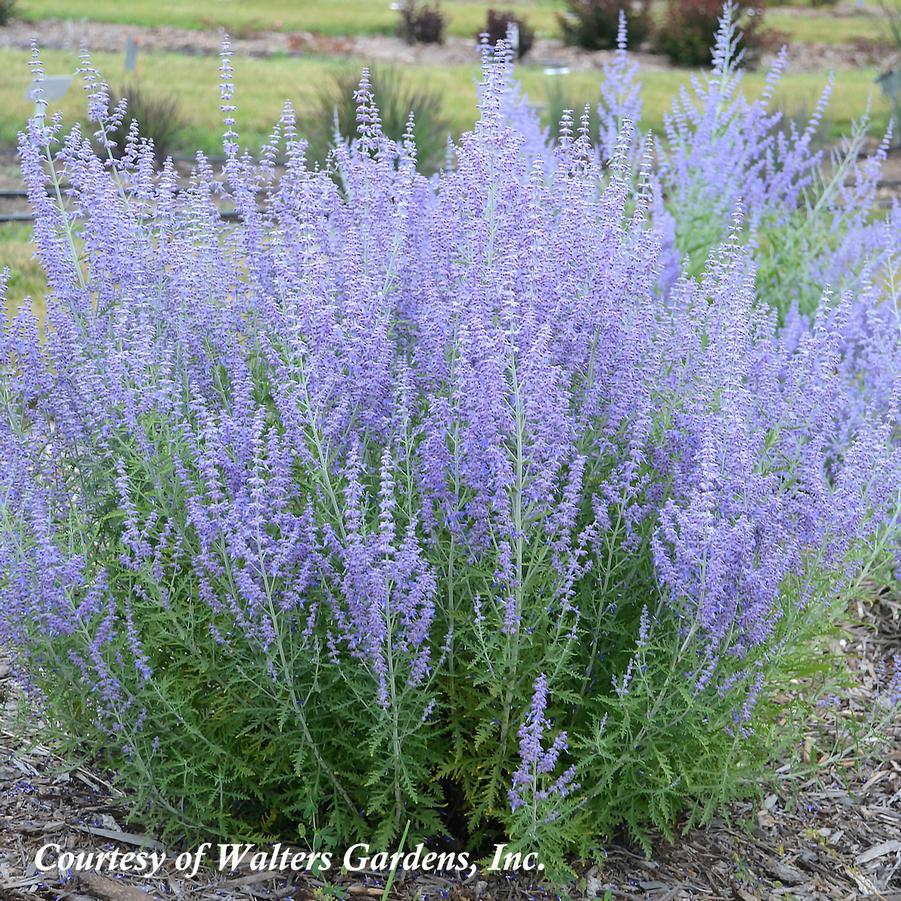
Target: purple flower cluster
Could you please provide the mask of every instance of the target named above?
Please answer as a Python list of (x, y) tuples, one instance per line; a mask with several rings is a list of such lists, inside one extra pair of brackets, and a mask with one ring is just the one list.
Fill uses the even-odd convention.
[[(121, 154), (99, 154), (82, 130), (35, 118), (20, 138), (21, 163), (36, 218), (34, 242), (49, 283), (45, 323), (23, 310), (1, 335), (0, 636), (40, 675), (75, 668), (89, 700), (82, 710), (139, 755), (144, 732), (154, 760), (172, 727), (153, 717), (185, 654), (196, 657), (214, 703), (217, 667), (274, 704), (273, 732), (292, 721), (308, 766), (349, 818), (364, 811), (402, 825), (442, 768), (490, 783), (494, 809), (566, 797), (591, 778), (590, 754), (553, 779), (568, 733), (545, 744), (550, 703), (563, 715), (573, 698), (598, 721), (647, 675), (668, 627), (682, 646), (666, 677), (731, 699), (735, 722), (749, 729), (766, 662), (779, 656), (797, 615), (832, 597), (879, 554), (897, 552), (900, 477), (899, 207), (877, 222), (869, 215), (876, 170), (868, 163), (824, 201), (842, 230), (835, 244), (807, 261), (822, 285), (852, 251), (854, 276), (814, 309), (781, 316), (760, 292), (762, 234), (796, 217), (818, 167), (810, 134), (782, 133), (767, 108), (783, 59), (759, 102), (741, 100), (725, 21), (711, 77), (677, 100), (657, 155), (635, 131), (640, 102), (624, 40), (606, 74), (599, 143), (589, 116), (566, 120), (553, 147), (514, 82), (507, 47), (484, 53), (478, 124), (450, 148), (447, 168), (430, 180), (419, 174), (412, 127), (399, 143), (385, 137), (366, 72), (357, 91), (358, 135), (337, 145), (323, 171), (308, 166), (300, 126), (289, 103), (259, 156), (240, 149), (228, 47), (221, 66), (226, 162), (220, 173), (200, 154), (188, 179), (169, 162), (157, 170), (152, 145), (133, 129)], [(707, 204), (717, 238), (695, 274), (676, 240), (697, 204)], [(104, 82), (85, 64), (92, 120), (102, 144), (113, 131)], [(361, 772), (386, 795), (376, 811), (351, 774)], [(340, 745), (341, 733), (361, 729), (368, 740)]]
[(548, 688), (547, 679), (542, 673), (536, 681), (530, 710), (518, 732), (520, 767), (514, 772), (509, 796), (511, 807), (514, 812), (524, 803), (535, 802), (546, 802), (556, 796), (564, 798), (571, 792), (578, 790), (579, 786), (573, 782), (577, 767), (571, 766), (545, 787), (539, 787), (539, 781), (553, 773), (557, 766), (561, 754), (567, 750), (567, 735), (565, 731), (557, 734), (548, 748), (542, 746), (543, 734), (552, 726), (545, 716)]

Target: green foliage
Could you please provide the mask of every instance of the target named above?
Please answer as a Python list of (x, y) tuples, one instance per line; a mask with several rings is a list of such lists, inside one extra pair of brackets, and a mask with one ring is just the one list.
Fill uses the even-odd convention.
[[(755, 242), (756, 280), (758, 295), (783, 321), (792, 307), (806, 317), (812, 316), (823, 300), (823, 281), (814, 263), (836, 253), (846, 233), (845, 213), (840, 196), (846, 185), (857, 179), (869, 123), (865, 119), (855, 123), (852, 134), (841, 152), (833, 152), (830, 165), (814, 173), (809, 184), (800, 191), (801, 201), (796, 208), (769, 212), (744, 237)], [(676, 247), (689, 275), (699, 276), (707, 265), (712, 251), (724, 240), (726, 233), (723, 217), (708, 194), (696, 183), (692, 191), (683, 193), (668, 207), (676, 225)], [(834, 293), (861, 288), (863, 274), (859, 268), (849, 267), (829, 286)], [(884, 288), (884, 296), (898, 298), (897, 273), (886, 269), (875, 282)], [(810, 118), (801, 112), (789, 118), (788, 127), (800, 132), (799, 124)], [(818, 128), (811, 133), (811, 145), (815, 147), (823, 142)]]
[(712, 250), (722, 241), (725, 233), (725, 227), (721, 216), (714, 212), (710, 199), (702, 190), (694, 190), (680, 197), (680, 202), (670, 207), (676, 223), (676, 246), (685, 263), (685, 269), (688, 274), (697, 277), (702, 273)]
[[(693, 625), (688, 631), (672, 618), (652, 614), (653, 625), (644, 644), (637, 637), (641, 597), (651, 602), (650, 582), (639, 571), (628, 574), (632, 592), (616, 591), (606, 604), (615, 611), (608, 645), (598, 650), (598, 662), (582, 659), (583, 679), (573, 684), (572, 704), (579, 703), (579, 740), (569, 745), (582, 790), (566, 800), (537, 798), (513, 814), (511, 850), (529, 850), (540, 843), (558, 867), (551, 874), (563, 878), (573, 875), (561, 864), (563, 848), (576, 849), (579, 857), (594, 858), (601, 852), (597, 842), (623, 824), (649, 854), (652, 826), (673, 841), (676, 830), (705, 824), (735, 798), (757, 795), (768, 773), (764, 761), (790, 757), (799, 742), (798, 724), (806, 722), (816, 693), (811, 687), (826, 680), (833, 662), (817, 650), (819, 641), (841, 610), (841, 599), (830, 609), (800, 611), (796, 596), (801, 586), (787, 587), (773, 646), (726, 668), (724, 683), (702, 686), (706, 650)], [(753, 715), (753, 730), (737, 716), (759, 677), (768, 687)], [(624, 655), (636, 654), (625, 691), (617, 691), (617, 674), (626, 670)], [(563, 702), (549, 719), (572, 722), (573, 709)], [(620, 573), (631, 564), (624, 555), (611, 563)], [(637, 565), (649, 569), (649, 558)], [(638, 587), (646, 581), (647, 595)]]
[[(50, 719), (70, 751), (104, 748), (106, 764), (129, 786), (134, 809), (166, 835), (208, 840), (211, 831), (230, 840), (267, 841), (278, 839), (393, 842), (406, 821), (417, 840), (446, 832), (460, 809), (440, 788), (448, 779), (462, 790), (471, 838), (497, 821), (504, 822), (511, 852), (540, 852), (552, 879), (569, 879), (568, 854), (596, 857), (601, 839), (623, 824), (646, 849), (653, 826), (672, 838), (677, 825), (703, 824), (730, 799), (757, 792), (769, 761), (796, 743), (806, 704), (796, 690), (788, 702), (783, 690), (827, 667), (815, 644), (837, 611), (797, 603), (798, 586), (787, 586), (774, 641), (739, 661), (722, 663), (716, 686), (698, 687), (708, 644), (663, 605), (654, 577), (649, 527), (638, 544), (623, 545), (622, 519), (611, 531), (603, 564), (584, 585), (579, 600), (585, 622), (607, 621), (602, 640), (589, 644), (576, 617), (551, 613), (545, 602), (556, 578), (539, 531), (522, 548), (527, 581), (521, 594), (522, 642), (502, 633), (503, 604), (474, 605), (494, 581), (492, 560), (476, 565), (459, 553), (448, 534), (437, 544), (453, 644), (448, 658), (469, 663), (465, 669), (443, 668), (428, 689), (439, 693), (448, 728), (432, 728), (404, 698), (380, 719), (363, 697), (372, 690), (351, 671), (330, 664), (325, 632), (316, 655), (300, 654), (290, 635), (303, 625), (274, 610), (275, 636), (266, 654), (232, 627), (225, 642), (219, 635), (233, 624), (225, 612), (218, 617), (200, 597), (192, 571), (168, 559), (164, 583), (147, 566), (136, 572), (114, 562), (124, 554), (122, 516), (102, 472), (84, 473), (107, 516), (72, 526), (85, 542), (84, 554), (106, 561), (116, 617), (132, 616), (155, 676), (146, 682), (134, 667), (117, 667), (123, 688), (138, 708), (152, 710), (153, 730), (142, 729), (140, 716), (125, 715), (113, 725), (116, 741), (95, 723), (96, 695), (70, 660), (70, 651), (83, 656), (96, 637), (83, 626), (71, 635), (32, 635), (42, 663), (35, 674)], [(557, 665), (550, 722), (568, 722), (576, 782), (588, 790), (563, 799), (535, 794), (511, 816), (508, 795), (511, 774), (518, 764), (517, 732), (537, 675), (551, 660)], [(147, 422), (147, 434), (157, 435), (157, 472), (152, 476), (133, 454), (127, 477), (146, 501), (142, 524), (163, 497), (174, 526), (188, 534), (186, 497), (173, 474), (181, 440), (162, 422)], [(759, 674), (767, 687), (747, 729), (735, 718)], [(130, 653), (124, 631), (100, 651), (108, 663)], [(640, 638), (642, 611), (648, 607), (652, 625), (645, 639)], [(376, 837), (366, 825), (374, 819), (388, 824)], [(540, 776), (539, 788), (547, 788), (558, 774)]]
[(17, 6), (18, 0), (0, 0), (0, 27), (8, 25), (15, 15), (17, 10)]

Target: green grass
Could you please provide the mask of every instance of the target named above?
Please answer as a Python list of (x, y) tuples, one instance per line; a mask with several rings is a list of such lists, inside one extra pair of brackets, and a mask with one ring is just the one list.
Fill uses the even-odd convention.
[[(318, 85), (339, 67), (352, 64), (328, 58), (308, 57), (242, 58), (236, 60), (237, 113), (238, 131), (250, 146), (258, 145), (279, 115), (286, 96), (296, 103), (302, 119)], [(217, 58), (174, 54), (144, 54), (140, 79), (146, 88), (177, 93), (186, 125), (177, 144), (182, 152), (200, 149), (215, 155), (221, 150)], [(442, 92), (446, 114), (455, 133), (471, 127), (475, 116), (475, 83), (479, 70), (474, 66), (406, 66), (417, 78)], [(6, 76), (0, 83), (0, 142), (10, 144), (33, 108), (25, 96), (30, 79), (27, 50), (0, 50), (0, 65)], [(873, 94), (873, 112), (878, 125), (888, 121), (888, 105), (873, 83), (874, 69), (840, 70), (829, 114), (837, 132), (847, 131), (850, 121), (865, 110), (869, 94)], [(645, 70), (642, 75), (645, 102), (643, 127), (659, 130), (674, 92), (691, 78), (690, 70)], [(781, 106), (789, 111), (812, 108), (826, 77), (814, 72), (786, 76), (778, 93)], [(597, 103), (599, 72), (576, 72), (554, 77), (575, 106)], [(523, 66), (518, 73), (533, 103), (547, 102), (549, 79), (540, 68)], [(72, 73), (77, 65), (76, 53), (46, 51), (43, 56), (49, 74)], [(85, 97), (75, 83), (59, 107), (68, 123), (79, 120), (84, 115)], [(94, 61), (114, 85), (123, 77), (121, 55), (94, 54)], [(743, 86), (751, 95), (762, 89), (764, 73), (748, 73)]]
[[(332, 35), (359, 34), (393, 34), (399, 17), (390, 7), (390, 0), (342, 0), (326, 3), (321, 0), (176, 0), (40, 0), (21, 0), (18, 16), (33, 20), (51, 18), (76, 19), (82, 18), (139, 25), (172, 25), (187, 28), (225, 27), (237, 35), (259, 29), (277, 29), (309, 31)], [(556, 12), (564, 7), (560, 0), (506, 0), (494, 4), (477, 0), (443, 0), (442, 7), (446, 13), (448, 34), (467, 37), (476, 35), (484, 25), (487, 9), (493, 6), (525, 15), (532, 26), (544, 34), (557, 33)]]
[[(262, 29), (318, 32), (329, 35), (394, 33), (398, 17), (388, 0), (339, 0), (327, 4), (319, 0), (127, 0), (20, 0), (17, 14), (24, 19), (86, 19), (146, 26), (167, 25), (196, 29), (224, 27), (236, 35)], [(794, 15), (775, 6), (767, 12), (764, 21), (766, 26), (783, 33), (790, 42), (841, 44), (857, 40), (888, 40), (886, 29), (878, 13), (839, 17), (826, 8), (815, 15)], [(559, 36), (557, 14), (565, 9), (564, 0), (443, 0), (442, 7), (446, 13), (448, 34), (472, 38), (484, 25), (487, 10), (492, 7), (513, 11), (526, 18), (541, 36)], [(663, 2), (656, 0), (656, 18), (663, 19)]]
[[(237, 118), (239, 132), (251, 145), (258, 144), (279, 117), (285, 98), (291, 99), (301, 113), (310, 106), (317, 87), (332, 73), (349, 63), (327, 57), (305, 57), (243, 58), (236, 60)], [(172, 54), (143, 54), (140, 83), (151, 93), (156, 85), (161, 92), (174, 93), (178, 98), (185, 123), (178, 145), (181, 151), (203, 150), (212, 154), (221, 152), (221, 123), (217, 58)], [(0, 63), (6, 75), (0, 84), (0, 142), (10, 144), (33, 108), (25, 95), (31, 76), (27, 65), (28, 51), (1, 49)], [(444, 106), (454, 131), (465, 130), (474, 120), (476, 65), (447, 67), (415, 66), (416, 76), (439, 88), (444, 95)], [(60, 110), (67, 122), (76, 122), (84, 116), (86, 97), (74, 82), (64, 100), (52, 106), (51, 111)], [(77, 54), (60, 51), (47, 51), (42, 54), (48, 74), (72, 74), (77, 66)], [(124, 78), (122, 55), (98, 53), (91, 57), (114, 87)]]
[(839, 45), (850, 44), (858, 41), (888, 44), (892, 42), (883, 17), (876, 12), (850, 16), (836, 16), (828, 14), (814, 15), (794, 15), (774, 7), (764, 14), (763, 23), (765, 28), (784, 35), (784, 40), (789, 43), (805, 43)]
[(6, 309), (8, 315), (13, 315), (27, 296), (32, 298), (32, 307), (42, 320), (45, 309), (44, 295), (46, 284), (44, 274), (38, 262), (34, 257), (34, 248), (31, 242), (32, 228), (29, 224), (11, 223), (0, 224), (0, 269), (9, 268), (11, 275), (7, 288)]

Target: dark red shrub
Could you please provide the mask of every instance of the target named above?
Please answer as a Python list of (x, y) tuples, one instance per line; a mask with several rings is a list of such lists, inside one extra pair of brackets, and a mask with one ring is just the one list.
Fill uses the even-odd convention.
[(535, 36), (534, 30), (528, 24), (524, 17), (521, 17), (509, 12), (490, 9), (487, 14), (486, 25), (482, 32), (488, 35), (489, 44), (494, 45), (500, 40), (506, 40), (511, 25), (515, 25), (518, 33), (517, 56), (521, 58), (527, 54), (533, 45)]
[[(715, 37), (724, 8), (721, 0), (668, 0), (665, 18), (658, 28), (654, 43), (657, 52), (664, 54), (675, 64), (685, 66), (710, 66)], [(745, 63), (753, 63), (762, 45), (762, 33), (759, 26), (762, 19), (762, 5), (745, 1), (735, 3), (735, 20), (741, 35), (739, 47), (745, 51)]]
[(564, 39), (567, 44), (590, 50), (612, 49), (617, 46), (620, 9), (626, 13), (629, 47), (637, 48), (649, 35), (651, 23), (648, 0), (639, 0), (633, 3), (628, 0), (566, 0), (567, 12), (557, 15)]
[(445, 18), (438, 4), (426, 3), (421, 3), (417, 0), (404, 0), (400, 10), (400, 21), (398, 25), (398, 35), (409, 43), (442, 43), (444, 38)]

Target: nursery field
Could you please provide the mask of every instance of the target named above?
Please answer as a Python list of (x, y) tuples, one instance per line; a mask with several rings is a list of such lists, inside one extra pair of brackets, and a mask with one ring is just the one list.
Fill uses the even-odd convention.
[[(19, 16), (32, 21), (55, 18), (76, 20), (83, 19), (147, 26), (172, 26), (195, 29), (224, 27), (238, 35), (266, 29), (297, 30), (340, 36), (350, 34), (392, 34), (396, 26), (396, 13), (391, 4), (382, 0), (349, 0), (328, 4), (312, 0), (293, 2), (286, 0), (210, 4), (207, 0), (189, 0), (183, 3), (146, 0), (124, 3), (112, 0), (21, 0)], [(805, 5), (776, 5), (767, 12), (768, 26), (789, 42), (819, 42), (833, 44), (855, 41), (885, 42), (887, 38), (877, 5), (874, 1), (859, 9), (849, 4), (840, 16), (830, 15), (831, 10), (811, 9)], [(445, 4), (448, 35), (470, 38), (483, 27), (487, 9), (496, 7), (525, 17), (538, 34), (545, 37), (559, 37), (558, 14), (566, 10), (562, 0), (511, 0), (502, 4), (481, 0), (448, 0)], [(656, 2), (653, 13), (659, 20), (665, 16), (664, 5)]]
[[(766, 21), (796, 46), (760, 39), (748, 8), (701, 9), (700, 0), (655, 3), (650, 17), (600, 1), (510, 0), (538, 35), (499, 22), (490, 42), (474, 45), (489, 3), (271, 2), (20, 1), (0, 42), (0, 384), (0, 900), (299, 899), (306, 901), (838, 901), (901, 896), (901, 161), (877, 75), (901, 79), (901, 58), (890, 56), (890, 14), (867, 7), (771, 7)], [(45, 100), (46, 76), (78, 73), (62, 100)]]
[[(359, 33), (392, 34), (395, 28), (397, 15), (387, 0), (344, 0), (329, 4), (313, 0), (255, 0), (251, 2), (210, 4), (207, 0), (156, 3), (151, 0), (123, 3), (116, 0), (77, 0), (73, 2), (54, 0), (22, 0), (22, 15), (29, 19), (58, 18), (87, 19), (152, 26), (163, 24), (195, 29), (222, 26), (238, 34), (261, 29), (278, 28), (320, 32), (335, 35)], [(445, 4), (449, 22), (448, 29), (451, 34), (468, 37), (477, 33), (491, 4), (482, 0), (452, 0)], [(536, 28), (550, 34), (556, 30), (556, 14), (563, 7), (555, 0), (511, 0), (503, 8), (526, 15)]]

